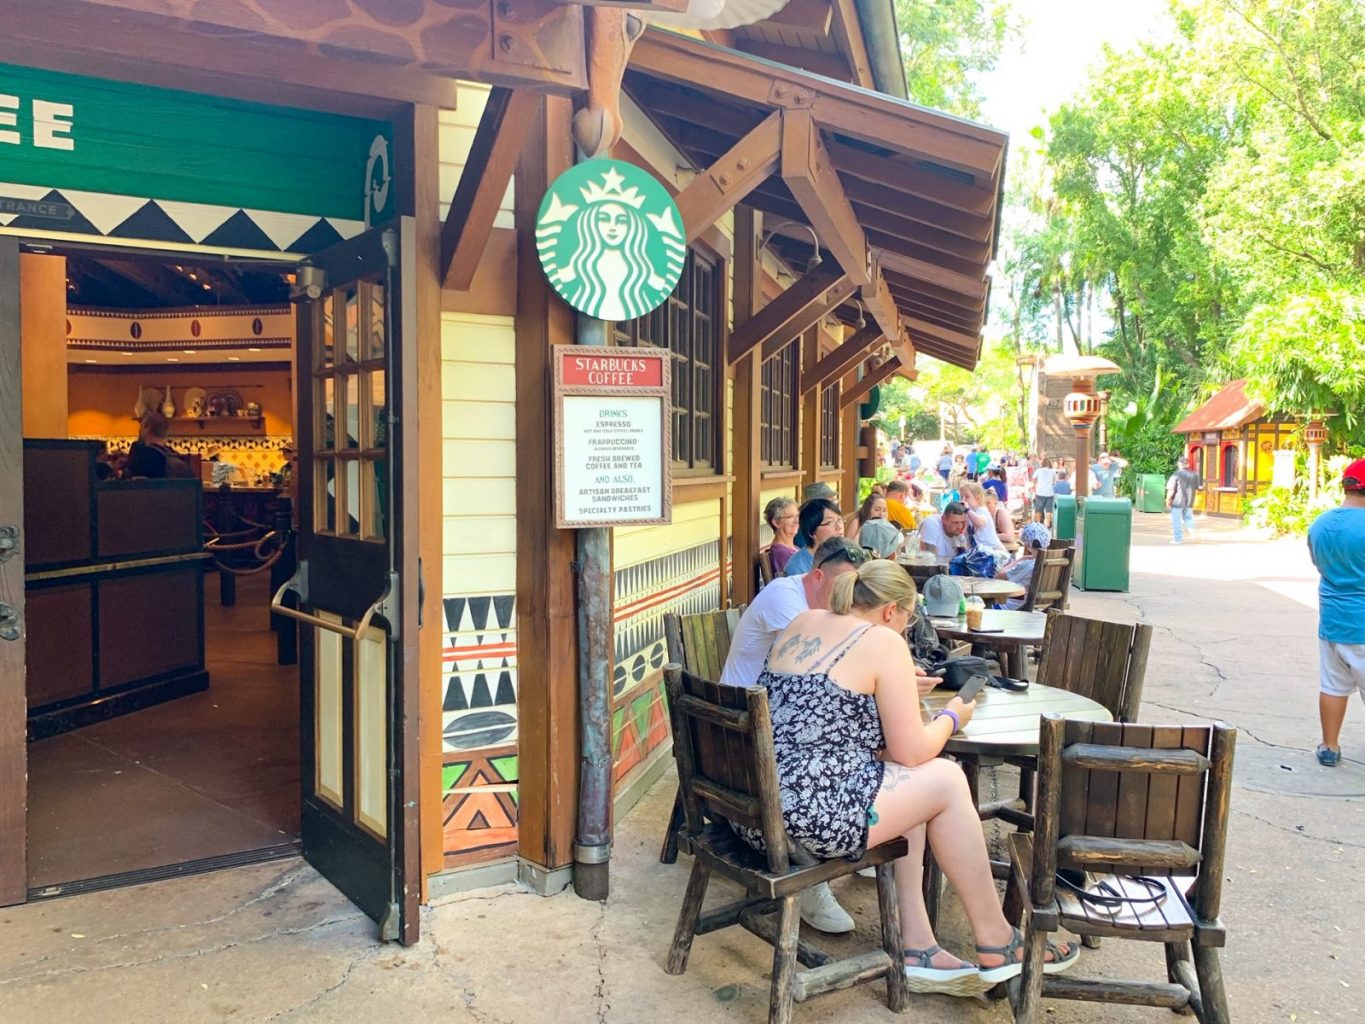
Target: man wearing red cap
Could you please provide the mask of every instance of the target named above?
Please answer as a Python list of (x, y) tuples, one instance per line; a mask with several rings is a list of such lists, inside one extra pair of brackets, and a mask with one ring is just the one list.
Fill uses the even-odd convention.
[(1319, 763), (1332, 768), (1341, 760), (1339, 737), (1351, 693), (1359, 693), (1365, 700), (1365, 459), (1357, 459), (1348, 466), (1343, 475), (1344, 499), (1342, 505), (1319, 516), (1308, 532), (1310, 554), (1320, 574), (1319, 601), (1320, 688), (1319, 707), (1323, 741), (1316, 751)]

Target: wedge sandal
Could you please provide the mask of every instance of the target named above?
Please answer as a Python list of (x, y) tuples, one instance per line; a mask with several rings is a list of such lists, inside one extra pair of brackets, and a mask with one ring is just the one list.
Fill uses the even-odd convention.
[[(1012, 940), (1007, 946), (976, 946), (977, 954), (998, 955), (1006, 961), (997, 967), (979, 969), (980, 978), (989, 986), (1011, 980), (1022, 972), (1022, 960), (1015, 958), (1023, 945), (1024, 937), (1020, 930), (1015, 926)], [(1045, 947), (1045, 954), (1050, 953), (1053, 958), (1050, 962), (1045, 959), (1043, 965), (1044, 974), (1055, 974), (1068, 970), (1079, 956), (1079, 944), (1068, 943), (1069, 948), (1066, 954), (1062, 953), (1058, 946), (1049, 941)]]
[(942, 994), (954, 996), (971, 997), (981, 994), (986, 988), (976, 967), (970, 965), (954, 968), (940, 968), (932, 965), (933, 956), (943, 951), (942, 947), (936, 944), (924, 950), (904, 949), (904, 955), (907, 960), (904, 969), (909, 989), (917, 994)]

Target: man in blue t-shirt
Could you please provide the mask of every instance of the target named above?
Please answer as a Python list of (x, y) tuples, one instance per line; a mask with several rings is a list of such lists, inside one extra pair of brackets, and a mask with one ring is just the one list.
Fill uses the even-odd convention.
[(1319, 764), (1336, 767), (1341, 758), (1339, 736), (1351, 693), (1359, 693), (1365, 700), (1365, 459), (1357, 459), (1348, 466), (1343, 475), (1344, 499), (1342, 505), (1319, 516), (1308, 532), (1309, 553), (1321, 576), (1319, 591), (1320, 713), (1322, 740), (1316, 751)]

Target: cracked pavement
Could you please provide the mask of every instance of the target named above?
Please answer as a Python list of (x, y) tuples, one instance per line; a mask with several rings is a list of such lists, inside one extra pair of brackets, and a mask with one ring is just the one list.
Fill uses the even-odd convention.
[[(611, 899), (605, 905), (580, 901), (570, 891), (547, 900), (512, 885), (449, 896), (423, 911), (422, 941), (411, 949), (376, 943), (374, 926), (304, 863), (286, 861), (0, 910), (0, 1024), (72, 1019), (114, 1024), (206, 1022), (405, 1022), (428, 1018), (456, 1024), (663, 1024), (667, 1022), (755, 1024), (766, 1021), (769, 951), (759, 940), (734, 928), (696, 939), (687, 974), (670, 978), (661, 967), (691, 864), (659, 865), (655, 859), (674, 784), (670, 773), (617, 828)], [(1168, 547), (1166, 516), (1137, 516), (1130, 594), (1075, 593), (1073, 612), (1156, 625), (1145, 690), (1144, 719), (1155, 722), (1229, 721), (1240, 729), (1223, 913), (1230, 937), (1223, 959), (1234, 1021), (1355, 1022), (1365, 1013), (1365, 976), (1358, 953), (1365, 944), (1365, 886), (1353, 874), (1365, 844), (1365, 704), (1352, 704), (1342, 739), (1347, 760), (1328, 777), (1311, 756), (1317, 740), (1315, 575), (1300, 541), (1263, 542), (1226, 523), (1205, 523), (1198, 544)], [(795, 1009), (800, 1023), (892, 1021), (881, 986), (869, 985), (819, 998)], [(1085, 973), (1164, 980), (1159, 946), (1110, 940), (1084, 956)], [(921, 995), (900, 1020), (1006, 1024), (1006, 1005)], [(854, 936), (820, 941), (836, 955), (876, 942), (875, 893), (872, 882), (850, 877), (834, 887), (860, 924)], [(1049, 1001), (1048, 1018), (1057, 1023), (1161, 1021), (1164, 1011)], [(972, 941), (950, 893), (940, 937), (949, 949), (969, 953)], [(983, 780), (1003, 793), (1013, 781), (1002, 777)], [(712, 881), (711, 901), (722, 898), (724, 881)], [(1333, 788), (1343, 796), (1301, 795)]]

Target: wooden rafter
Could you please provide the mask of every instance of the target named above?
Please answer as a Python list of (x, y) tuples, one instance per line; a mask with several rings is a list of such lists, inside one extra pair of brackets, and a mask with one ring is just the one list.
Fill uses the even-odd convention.
[(676, 198), (689, 243), (740, 202), (778, 167), (783, 130), (781, 112), (774, 112), (735, 144), (710, 167), (698, 174)]
[(846, 282), (845, 275), (840, 269), (821, 266), (803, 276), (782, 294), (767, 304), (744, 323), (736, 326), (729, 337), (728, 362), (733, 364), (753, 349), (771, 338), (780, 336), (784, 343), (794, 338), (825, 314), (826, 293)]
[(848, 372), (866, 357), (870, 349), (882, 340), (883, 336), (880, 326), (870, 325), (861, 329), (819, 360), (813, 367), (803, 371), (800, 381), (800, 392), (803, 396), (812, 389), (825, 386), (829, 381)]
[(907, 326), (913, 335), (933, 337), (964, 349), (973, 351), (979, 346), (980, 340), (979, 334), (975, 334), (951, 330), (918, 318), (907, 318)]
[(793, 46), (785, 46), (758, 40), (747, 39), (740, 41), (738, 49), (759, 58), (795, 67), (839, 81), (850, 81), (851, 74), (848, 62), (839, 54)]
[(862, 379), (840, 396), (840, 408), (845, 408), (861, 400), (870, 392), (873, 387), (889, 377), (901, 368), (901, 362), (898, 356), (893, 356), (874, 368), (867, 371)]
[[(802, 332), (832, 312), (852, 295), (855, 289), (851, 282), (844, 278), (827, 290), (820, 299), (808, 306), (802, 315), (792, 321), (792, 326), (806, 322), (806, 327), (799, 328)], [(771, 358), (783, 349), (795, 335), (790, 332), (791, 326), (775, 333), (763, 341), (760, 358), (765, 361)]]
[(881, 265), (886, 271), (908, 277), (963, 298), (977, 302), (984, 302), (986, 295), (986, 284), (984, 279), (947, 269), (942, 266), (888, 249), (883, 249), (880, 254)]
[(825, 246), (829, 248), (855, 285), (862, 286), (872, 282), (866, 238), (825, 148), (813, 114), (809, 109), (791, 109), (783, 113), (781, 176)]
[(442, 227), (440, 274), (445, 287), (464, 292), (470, 287), (527, 135), (539, 97), (534, 91), (495, 87), (491, 91), (474, 138), (466, 164)]

